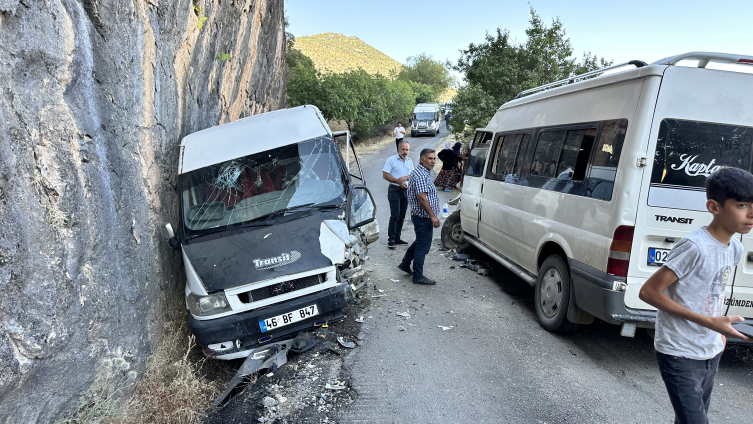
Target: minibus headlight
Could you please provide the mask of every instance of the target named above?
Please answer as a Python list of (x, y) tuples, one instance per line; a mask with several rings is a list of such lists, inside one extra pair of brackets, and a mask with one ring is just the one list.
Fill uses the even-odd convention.
[(187, 305), (190, 312), (196, 316), (205, 316), (214, 315), (225, 312), (230, 311), (231, 309), (224, 293), (219, 293), (202, 296), (192, 293), (187, 298)]

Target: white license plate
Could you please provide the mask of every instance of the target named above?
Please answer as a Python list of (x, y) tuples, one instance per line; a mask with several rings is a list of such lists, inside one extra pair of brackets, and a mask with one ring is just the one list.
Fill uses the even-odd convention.
[(259, 324), (262, 332), (266, 332), (281, 327), (297, 322), (301, 321), (319, 314), (318, 308), (316, 304), (314, 304), (291, 312), (259, 321)]
[(654, 266), (661, 267), (667, 260), (670, 250), (666, 249), (652, 248), (648, 248), (648, 266)]

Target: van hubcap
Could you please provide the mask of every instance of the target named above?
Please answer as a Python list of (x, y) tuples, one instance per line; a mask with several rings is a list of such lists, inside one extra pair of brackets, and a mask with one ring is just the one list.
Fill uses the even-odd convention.
[(549, 269), (546, 272), (542, 280), (540, 298), (541, 305), (544, 312), (548, 317), (554, 317), (560, 309), (562, 305), (562, 281), (560, 273), (555, 269)]

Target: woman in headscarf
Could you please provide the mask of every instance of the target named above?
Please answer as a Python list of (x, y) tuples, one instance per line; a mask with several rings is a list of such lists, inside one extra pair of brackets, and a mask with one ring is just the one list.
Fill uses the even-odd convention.
[(457, 176), (457, 168), (459, 160), (459, 156), (455, 154), (455, 153), (451, 147), (452, 143), (448, 141), (444, 145), (444, 149), (438, 153), (438, 157), (442, 162), (442, 168), (434, 182), (435, 186), (442, 188), (446, 192), (451, 192), (455, 187), (458, 181)]
[(457, 184), (462, 183), (464, 172), (464, 166), (466, 157), (461, 154), (461, 150), (462, 144), (456, 141), (452, 148), (453, 152), (458, 158), (457, 165), (455, 169), (455, 183)]

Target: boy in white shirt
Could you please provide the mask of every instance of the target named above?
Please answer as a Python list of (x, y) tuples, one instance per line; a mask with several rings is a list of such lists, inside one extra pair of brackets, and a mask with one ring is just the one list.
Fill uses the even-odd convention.
[(675, 423), (707, 424), (711, 393), (720, 358), (726, 343), (726, 337), (747, 338), (732, 327), (732, 322), (744, 320), (738, 316), (723, 316), (724, 291), (742, 254), (742, 244), (733, 236), (737, 233), (746, 234), (753, 229), (753, 175), (741, 169), (727, 167), (714, 172), (706, 181), (707, 210), (714, 216), (710, 224), (689, 234), (674, 246), (665, 264), (645, 282), (638, 295), (642, 300), (658, 309), (656, 323), (655, 347), (658, 365), (675, 413)]

